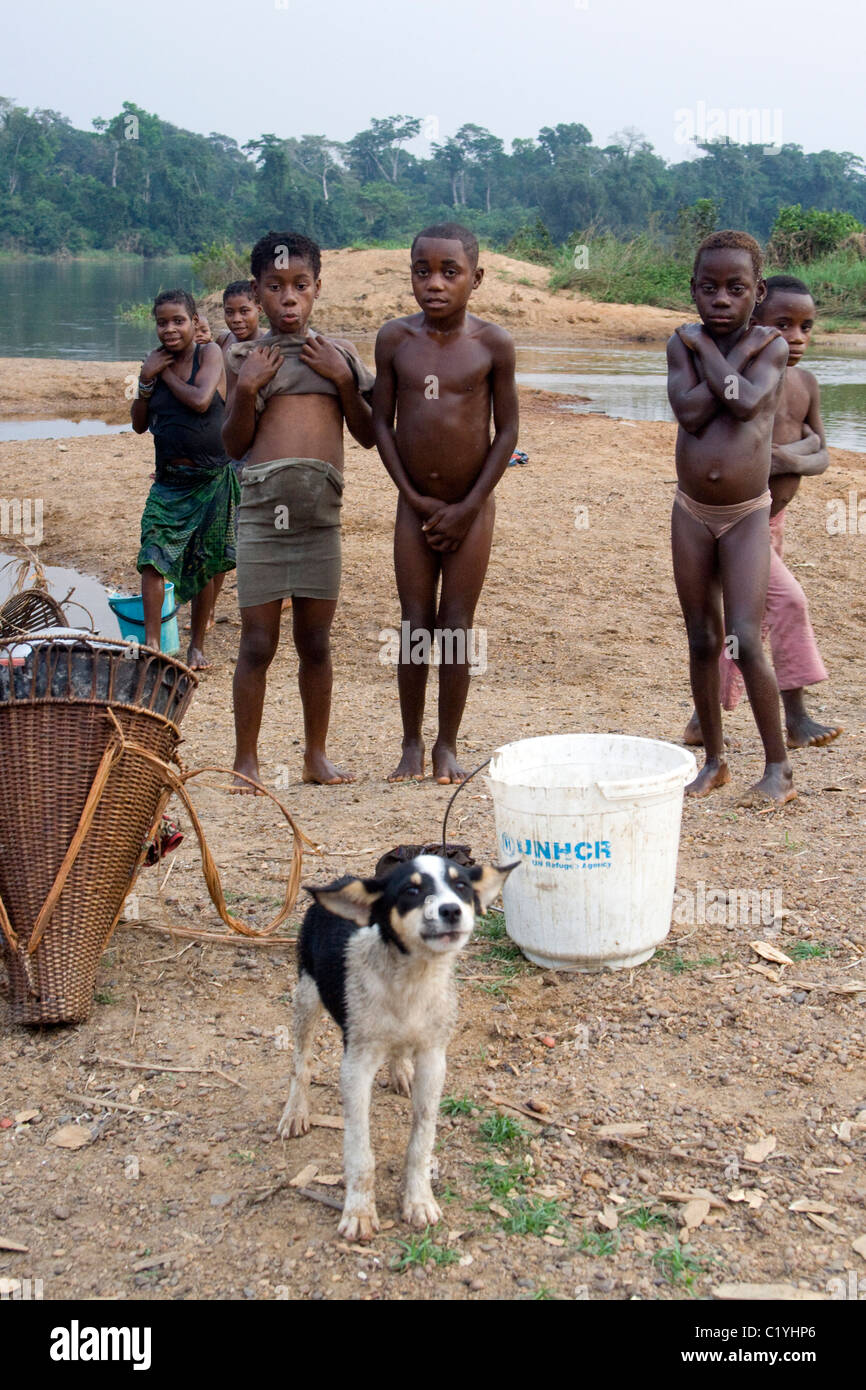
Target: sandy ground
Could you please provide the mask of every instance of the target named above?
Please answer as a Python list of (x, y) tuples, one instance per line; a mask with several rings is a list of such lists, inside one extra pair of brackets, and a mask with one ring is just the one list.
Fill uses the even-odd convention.
[[(787, 1283), (822, 1297), (866, 1271), (851, 1243), (866, 1236), (862, 1163), (866, 1141), (866, 985), (863, 852), (864, 536), (827, 534), (827, 502), (866, 490), (866, 458), (834, 450), (828, 474), (805, 484), (789, 518), (789, 559), (806, 588), (831, 681), (811, 694), (810, 709), (846, 725), (837, 744), (793, 754), (800, 799), (779, 813), (738, 812), (735, 797), (760, 772), (760, 747), (747, 704), (729, 719), (733, 786), (685, 808), (678, 875), (681, 890), (780, 890), (781, 914), (772, 924), (675, 921), (665, 950), (636, 971), (596, 976), (541, 972), (488, 933), (478, 933), (462, 964), (460, 1026), (450, 1050), (446, 1095), (462, 1103), (438, 1127), (438, 1190), (445, 1214), (430, 1253), (411, 1245), (408, 1269), (391, 1268), (407, 1250), (396, 1195), (408, 1128), (408, 1102), (377, 1088), (371, 1113), (383, 1230), (370, 1247), (346, 1247), (336, 1239), (337, 1211), (285, 1183), (309, 1166), (305, 1190), (340, 1200), (341, 1133), (327, 1126), (286, 1144), (274, 1136), (287, 1089), (292, 950), (199, 945), (147, 929), (165, 923), (219, 930), (189, 838), (159, 899), (163, 871), (145, 870), (136, 885), (138, 918), (119, 931), (101, 962), (93, 1014), (85, 1025), (41, 1033), (14, 1028), (0, 993), (4, 1085), (0, 1114), (0, 1235), (27, 1247), (21, 1254), (0, 1247), (0, 1278), (42, 1278), (45, 1297), (482, 1299), (499, 1298), (681, 1299), (731, 1283)], [(521, 445), (531, 464), (508, 471), (499, 488), (496, 542), (477, 622), (487, 630), (488, 671), (472, 680), (462, 753), (472, 766), (501, 744), (534, 733), (616, 731), (677, 740), (689, 712), (685, 640), (670, 573), (668, 522), (673, 480), (673, 427), (571, 415), (550, 395), (522, 391)], [(367, 873), (390, 845), (435, 837), (448, 793), (432, 785), (388, 787), (401, 736), (393, 668), (380, 664), (380, 631), (399, 622), (390, 561), (394, 492), (376, 457), (350, 446), (346, 466), (344, 589), (334, 631), (336, 675), (330, 751), (359, 774), (356, 785), (327, 790), (300, 784), (300, 715), (289, 629), (271, 671), (261, 750), (263, 775), (323, 852), (306, 860), (305, 875), (323, 881), (349, 869)], [(45, 498), (43, 557), (133, 588), (138, 525), (153, 460), (149, 438), (114, 436), (0, 445), (0, 495)], [(233, 907), (259, 926), (276, 911), (290, 848), (271, 804), (224, 795), (219, 776), (195, 795)], [(240, 626), (230, 578), (210, 646), (214, 661), (183, 724), (186, 765), (227, 761), (233, 752), (230, 685)], [(474, 782), (456, 801), (449, 834), (483, 858), (495, 852), (493, 816), (485, 785)], [(315, 1110), (339, 1117), (339, 1037), (329, 1023), (316, 1040)], [(687, 1243), (679, 1245), (686, 1196), (704, 1190), (713, 1198)], [(523, 1131), (492, 1144), (482, 1128), (501, 1105)], [(528, 1197), (543, 1208), (538, 1234), (517, 1232), (511, 1219)], [(62, 1124), (85, 1126), (87, 1146), (70, 1152), (48, 1142)], [(758, 939), (795, 955), (782, 970), (752, 952)], [(638, 1125), (610, 1141), (597, 1126)]]

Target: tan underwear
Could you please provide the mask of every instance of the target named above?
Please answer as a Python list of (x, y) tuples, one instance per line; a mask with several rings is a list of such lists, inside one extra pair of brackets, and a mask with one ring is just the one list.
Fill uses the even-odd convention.
[(678, 486), (673, 501), (693, 518), (704, 525), (714, 538), (718, 540), (745, 518), (755, 512), (771, 506), (772, 498), (769, 490), (759, 496), (740, 503), (727, 505), (712, 505), (701, 503), (687, 495)]

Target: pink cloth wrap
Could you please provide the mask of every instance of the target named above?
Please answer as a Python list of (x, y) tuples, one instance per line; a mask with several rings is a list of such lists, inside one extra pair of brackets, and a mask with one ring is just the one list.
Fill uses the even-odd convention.
[[(820, 655), (809, 617), (806, 597), (801, 586), (782, 559), (786, 510), (782, 510), (770, 519), (771, 559), (762, 635), (769, 633), (772, 660), (780, 690), (794, 690), (826, 680), (827, 672)], [(723, 651), (720, 659), (721, 699), (724, 709), (730, 711), (736, 708), (746, 688), (738, 666)]]

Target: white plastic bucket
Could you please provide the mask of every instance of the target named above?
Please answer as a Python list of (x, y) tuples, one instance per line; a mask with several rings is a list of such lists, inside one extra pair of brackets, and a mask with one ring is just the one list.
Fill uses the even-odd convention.
[(684, 785), (696, 775), (695, 757), (684, 748), (665, 742), (612, 734), (537, 737), (507, 745), (494, 752), (489, 772), (501, 864), (521, 860), (521, 868), (507, 879), (503, 892), (507, 932), (529, 959), (542, 967), (589, 972), (632, 967), (647, 960), (668, 934), (672, 912)]

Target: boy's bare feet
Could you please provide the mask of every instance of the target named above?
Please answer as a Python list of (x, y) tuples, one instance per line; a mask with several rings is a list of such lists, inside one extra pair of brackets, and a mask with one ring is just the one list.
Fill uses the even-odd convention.
[(802, 687), (795, 689), (788, 689), (781, 691), (781, 698), (784, 706), (788, 748), (796, 748), (810, 746), (823, 746), (833, 741), (842, 731), (841, 726), (826, 726), (818, 723), (809, 716), (804, 704), (804, 691)]
[(695, 779), (685, 787), (685, 795), (697, 798), (701, 798), (709, 795), (711, 791), (729, 783), (731, 779), (729, 767), (723, 759), (708, 759), (698, 773)]
[(825, 726), (818, 723), (806, 715), (801, 719), (794, 721), (786, 721), (787, 743), (788, 748), (799, 748), (809, 746), (825, 746), (837, 738), (843, 731), (842, 726)]
[(202, 650), (198, 647), (190, 645), (187, 655), (186, 663), (192, 670), (203, 670), (210, 669), (212, 663), (207, 661)]
[(696, 711), (693, 711), (691, 717), (686, 726), (682, 737), (683, 743), (687, 746), (703, 746), (703, 736), (699, 720)]
[(424, 779), (424, 745), (420, 741), (414, 742), (404, 742), (401, 759), (395, 770), (388, 776), (387, 781), (391, 783), (399, 783), (409, 781), (420, 781)]
[(433, 777), (439, 785), (458, 784), (466, 780), (467, 774), (457, 762), (456, 753), (453, 749), (442, 747), (437, 743), (432, 750)]
[(354, 782), (355, 776), (338, 768), (333, 764), (322, 754), (305, 754), (302, 777), (303, 783), (331, 786)]
[(788, 763), (771, 763), (767, 765), (764, 776), (738, 800), (737, 805), (743, 808), (766, 807), (768, 803), (781, 806), (796, 798), (797, 793), (793, 786), (792, 771)]
[(243, 775), (235, 778), (232, 789), (233, 793), (256, 795), (262, 794), (246, 778), (251, 779), (256, 782), (261, 782), (260, 772), (256, 760), (248, 761), (236, 760), (234, 767), (235, 772)]

